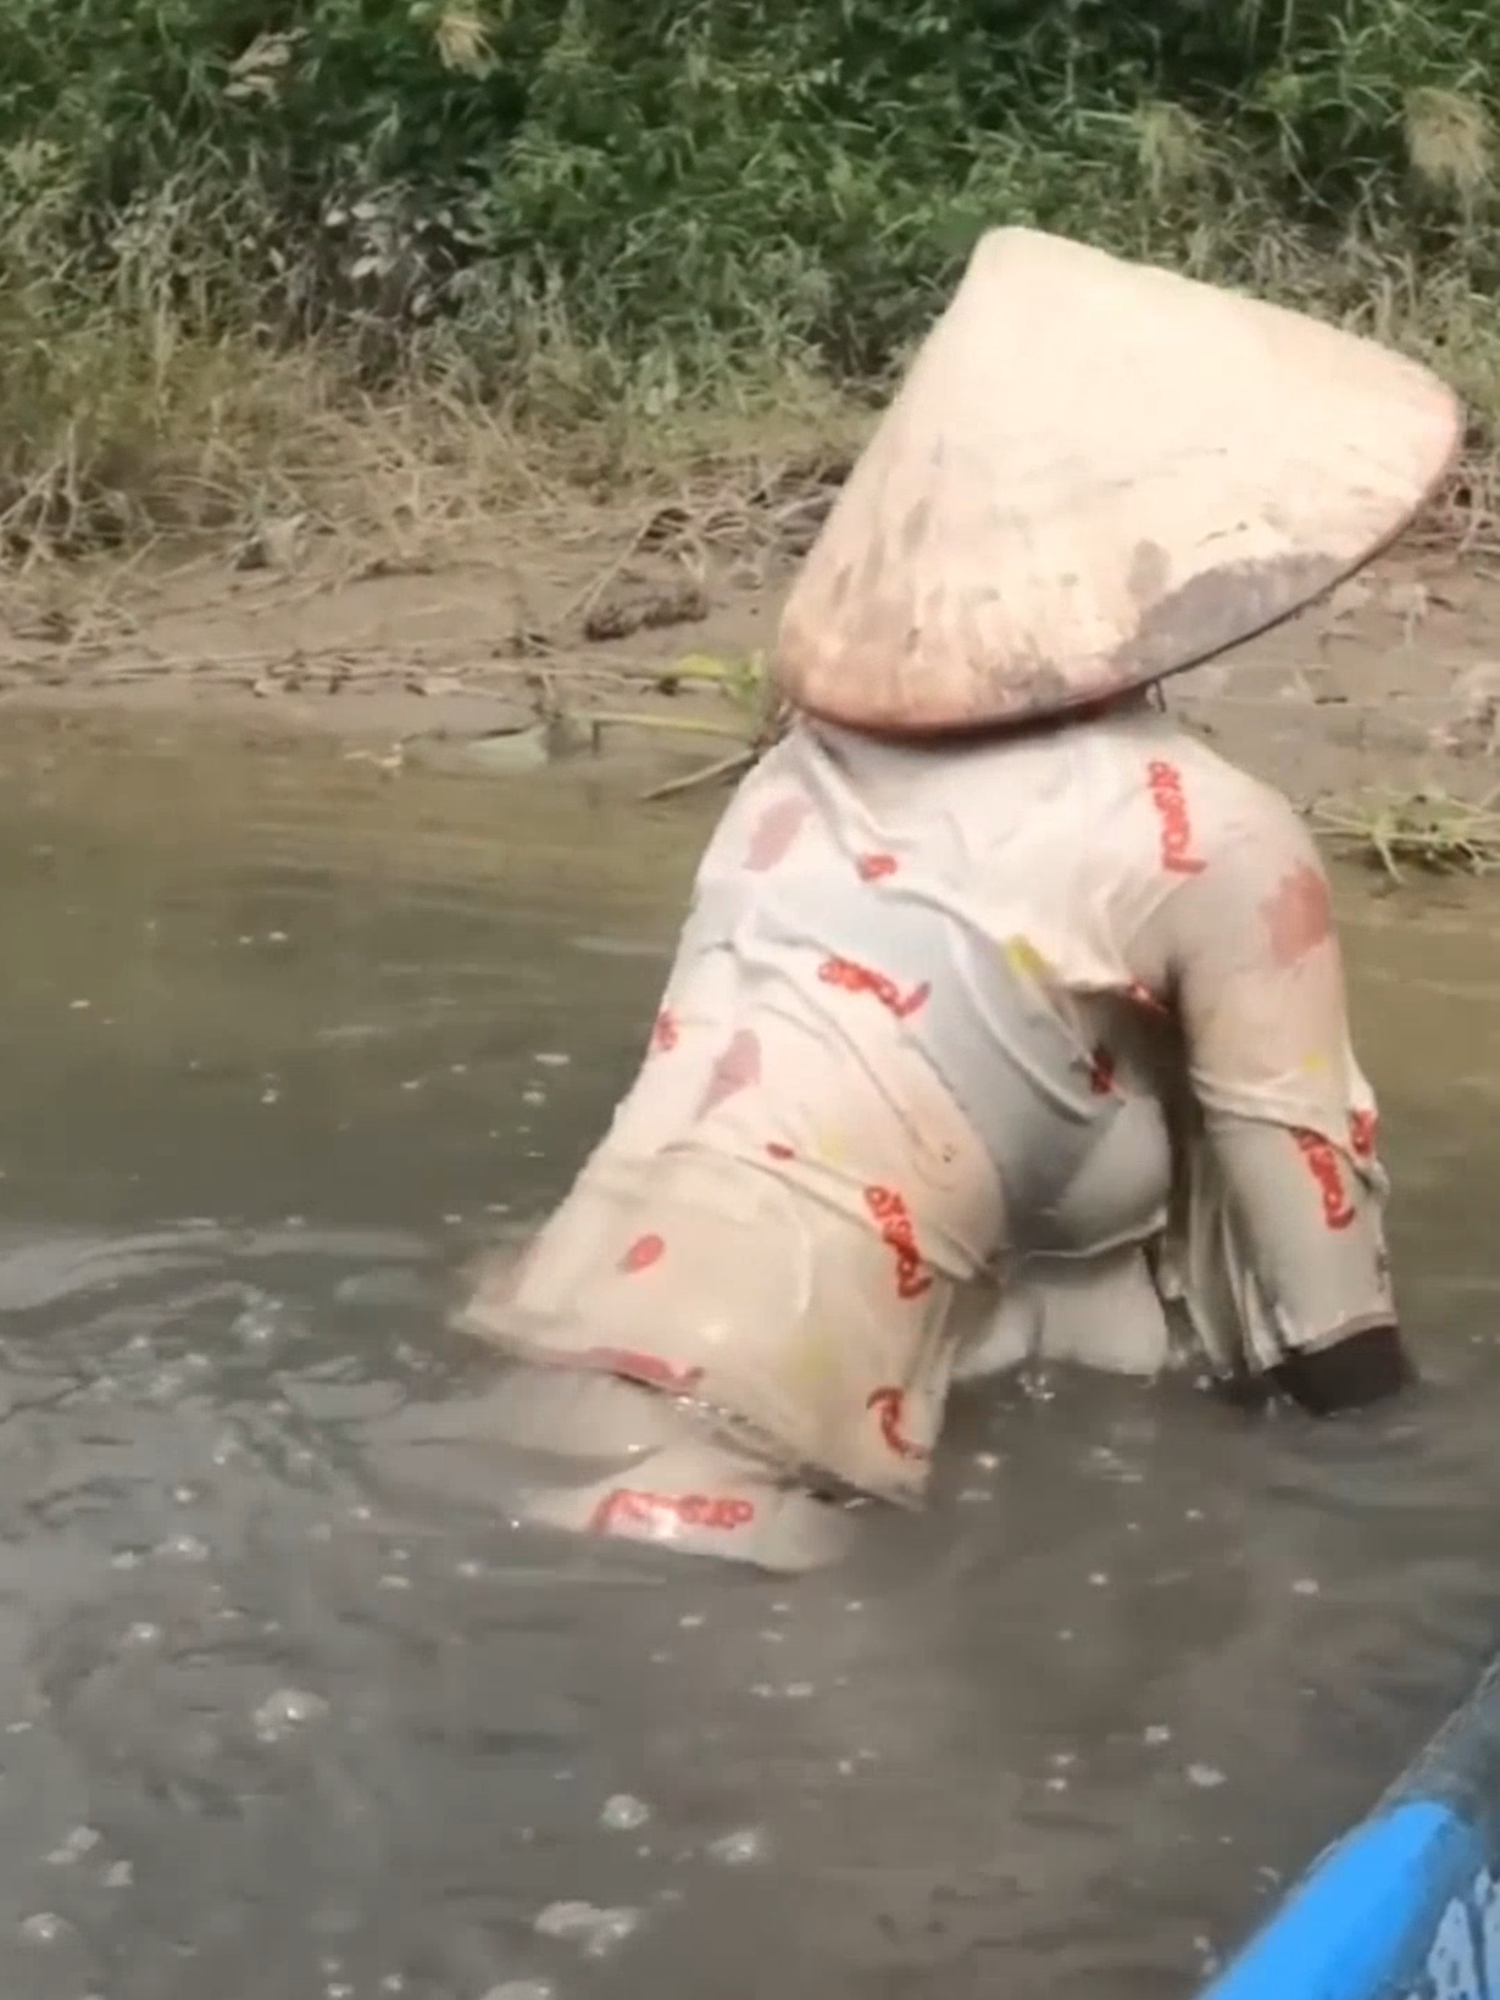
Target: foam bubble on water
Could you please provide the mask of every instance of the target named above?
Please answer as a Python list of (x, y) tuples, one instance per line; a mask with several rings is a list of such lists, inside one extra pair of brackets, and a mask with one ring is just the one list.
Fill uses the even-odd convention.
[(264, 1294), (252, 1294), (249, 1300), (231, 1323), (230, 1336), (252, 1350), (263, 1351), (279, 1343), (291, 1331), (285, 1302)]
[(218, 1468), (223, 1468), (244, 1454), (244, 1446), (241, 1440), (233, 1430), (223, 1432), (216, 1438), (210, 1453), (212, 1463)]
[(651, 1809), (644, 1801), (632, 1795), (623, 1793), (614, 1795), (607, 1799), (600, 1815), (600, 1824), (611, 1831), (632, 1831), (646, 1824), (651, 1816)]
[(483, 1996), (483, 2000), (554, 2000), (555, 1988), (550, 1981), (539, 1979), (522, 1979), (503, 1982), (492, 1988)]
[(705, 1614), (698, 1612), (683, 1614), (678, 1621), (679, 1627), (685, 1630), (698, 1629), (704, 1626), (706, 1622)]
[(1161, 1747), (1171, 1741), (1172, 1731), (1170, 1727), (1164, 1724), (1149, 1724), (1143, 1732), (1143, 1742), (1148, 1747)]
[(408, 1575), (397, 1572), (388, 1572), (381, 1575), (377, 1585), (382, 1589), (390, 1591), (404, 1591), (412, 1588), (411, 1579)]
[(121, 1860), (114, 1863), (103, 1873), (103, 1884), (107, 1889), (120, 1890), (132, 1887), (134, 1879), (133, 1864), (126, 1860)]
[(521, 1092), (521, 1101), (529, 1106), (537, 1107), (547, 1104), (547, 1095), (545, 1091), (533, 1086)]
[(189, 1534), (179, 1534), (166, 1538), (155, 1546), (153, 1552), (157, 1557), (185, 1563), (201, 1563), (209, 1560), (211, 1552), (207, 1544), (199, 1537)]
[(586, 1956), (602, 1958), (635, 1932), (641, 1922), (641, 1911), (627, 1907), (600, 1908), (584, 1901), (564, 1900), (547, 1905), (533, 1921), (538, 1934), (577, 1944)]
[(1106, 1587), (1110, 1580), (1107, 1572), (1097, 1571), (1091, 1573), (1088, 1580), (1091, 1586), (1098, 1588)]
[(764, 1828), (748, 1827), (734, 1830), (711, 1841), (705, 1851), (713, 1861), (726, 1866), (744, 1866), (761, 1862), (768, 1856), (769, 1842)]
[(534, 1053), (532, 1059), (538, 1066), (555, 1068), (568, 1066), (571, 1061), (570, 1055), (563, 1052), (539, 1051)]
[(1227, 1783), (1227, 1775), (1217, 1767), (1204, 1763), (1191, 1763), (1186, 1770), (1187, 1782), (1197, 1789), (1207, 1790), (1216, 1789)]
[(123, 1635), (123, 1644), (131, 1649), (149, 1646), (159, 1643), (162, 1637), (162, 1628), (156, 1623), (144, 1620), (132, 1622)]
[(46, 1858), (50, 1866), (71, 1866), (98, 1845), (102, 1837), (96, 1828), (85, 1825), (81, 1825), (71, 1830)]
[(1319, 1595), (1321, 1587), (1319, 1581), (1313, 1578), (1298, 1578), (1291, 1585), (1292, 1594), (1303, 1597), (1313, 1597)]
[(130, 1571), (140, 1566), (142, 1559), (139, 1551), (128, 1549), (116, 1551), (110, 1558), (110, 1568), (119, 1571)]
[(330, 1711), (328, 1702), (316, 1694), (292, 1688), (284, 1688), (273, 1693), (253, 1712), (252, 1721), (256, 1736), (264, 1743), (277, 1743), (305, 1725), (321, 1720)]
[(65, 1919), (55, 1913), (42, 1911), (29, 1915), (20, 1922), (19, 1933), (26, 1942), (39, 1945), (51, 1945), (58, 1942), (68, 1935), (71, 1928)]

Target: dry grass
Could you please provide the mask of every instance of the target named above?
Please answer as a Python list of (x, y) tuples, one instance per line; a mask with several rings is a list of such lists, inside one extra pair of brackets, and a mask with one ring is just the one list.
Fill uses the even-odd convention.
[[(327, 344), (274, 353), (236, 341), (195, 342), (162, 324), (122, 341), (119, 328), (70, 333), (49, 343), (43, 381), (6, 382), (20, 371), (0, 360), (0, 543), (13, 575), (106, 547), (131, 552), (162, 544), (216, 550), (245, 565), (283, 563), (315, 538), (334, 538), (354, 568), (371, 561), (431, 564), (501, 520), (523, 520), (533, 529), (603, 509), (626, 525), (620, 562), (642, 552), (676, 555), (690, 571), (727, 559), (750, 581), (807, 547), (872, 421), (869, 399), (790, 370), (665, 419), (628, 408), (570, 412), (562, 422), (532, 398), (514, 408), (474, 394), (460, 375), (418, 368), (378, 395), (358, 387), (353, 367)], [(1487, 302), (1388, 268), (1357, 305), (1337, 317), (1437, 364), (1466, 396), (1475, 418), (1468, 453), (1416, 532), (1446, 546), (1500, 553), (1500, 335)]]
[(1438, 788), (1409, 792), (1369, 792), (1318, 802), (1309, 815), (1314, 831), (1340, 851), (1382, 869), (1391, 883), (1402, 883), (1406, 866), (1428, 874), (1486, 875), (1500, 868), (1500, 792), (1478, 801), (1465, 800)]

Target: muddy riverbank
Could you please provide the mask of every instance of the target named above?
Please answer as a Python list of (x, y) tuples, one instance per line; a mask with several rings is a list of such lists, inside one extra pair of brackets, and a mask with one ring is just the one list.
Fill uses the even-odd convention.
[[(782, 594), (816, 521), (817, 497), (760, 513), (662, 504), (634, 518), (566, 514), (441, 551), (359, 552), (292, 536), (259, 550), (249, 568), (210, 558), (186, 564), (116, 564), (34, 575), (0, 598), (0, 711), (209, 717), (250, 737), (329, 736), (394, 775), (413, 752), (550, 723), (549, 745), (591, 754), (604, 743), (689, 769), (730, 753), (754, 720), (756, 675), (772, 645)], [(1500, 568), (1449, 548), (1415, 546), (1398, 552), (1282, 628), (1170, 684), (1173, 706), (1224, 750), (1304, 803), (1322, 794), (1428, 785), (1475, 797), (1495, 783), (1500, 739)]]

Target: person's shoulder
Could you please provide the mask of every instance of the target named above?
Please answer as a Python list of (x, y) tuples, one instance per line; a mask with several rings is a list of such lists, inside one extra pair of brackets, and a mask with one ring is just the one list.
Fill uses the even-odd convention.
[(1246, 839), (1300, 842), (1305, 836), (1304, 822), (1293, 803), (1274, 786), (1230, 760), (1201, 737), (1180, 726), (1170, 715), (1154, 714), (1133, 735), (1132, 752), (1141, 765), (1144, 782), (1159, 810), (1169, 810), (1178, 805), (1191, 821), (1200, 847), (1207, 851), (1227, 846), (1239, 847)]

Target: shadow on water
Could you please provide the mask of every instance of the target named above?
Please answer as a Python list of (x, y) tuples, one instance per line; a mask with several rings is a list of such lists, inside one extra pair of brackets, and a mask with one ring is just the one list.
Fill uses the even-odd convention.
[(971, 1397), (958, 1413), (935, 1506), (868, 1536), (845, 1571), (786, 1585), (521, 1537), (478, 1505), (393, 1492), (367, 1437), (406, 1398), (461, 1392), (465, 1361), (439, 1323), (453, 1273), (475, 1246), (560, 1191), (633, 1065), (705, 821), (597, 784), (386, 779), (324, 747), (250, 757), (213, 744), (13, 728), (0, 760), (0, 1037), (0, 1987), (22, 2000), (349, 2000), (621, 1995), (1142, 2000), (1180, 1993), (1318, 1844), (1367, 1802), (1463, 1690), (1500, 1627), (1491, 1507), (1500, 1368), (1493, 1188), (1500, 1165), (1500, 961), (1492, 902), (1348, 897), (1362, 1054), (1382, 1089), (1398, 1187), (1397, 1270), (1429, 1383), (1401, 1412), (1338, 1427), (1243, 1422), (1190, 1394), (1071, 1380)]

